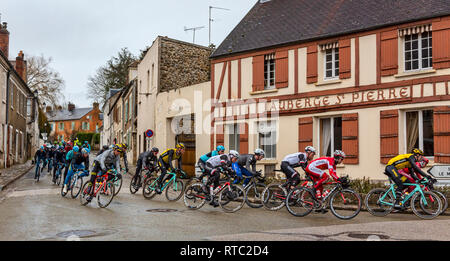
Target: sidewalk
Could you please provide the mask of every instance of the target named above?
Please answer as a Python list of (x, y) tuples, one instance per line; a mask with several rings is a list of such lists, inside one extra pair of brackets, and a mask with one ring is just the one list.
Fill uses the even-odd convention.
[(24, 175), (34, 167), (35, 166), (31, 164), (31, 160), (28, 160), (26, 163), (22, 164), (18, 164), (6, 169), (0, 169), (0, 191), (4, 190), (7, 186)]

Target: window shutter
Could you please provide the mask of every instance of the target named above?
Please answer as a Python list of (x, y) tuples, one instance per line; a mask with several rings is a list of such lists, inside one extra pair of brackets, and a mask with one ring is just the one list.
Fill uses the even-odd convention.
[(342, 115), (342, 150), (346, 153), (345, 164), (359, 164), (359, 152), (358, 129), (359, 131), (358, 124), (358, 113), (352, 113), (350, 114), (346, 114)]
[(380, 61), (381, 67), (381, 76), (388, 76), (393, 75), (398, 73), (398, 33), (396, 29), (391, 31), (381, 33), (381, 45), (380, 43), (381, 53)]
[(318, 50), (317, 45), (307, 46), (307, 83), (316, 83), (318, 79), (318, 61), (317, 63), (318, 55)]
[(399, 150), (398, 149), (399, 144), (398, 139), (398, 110), (388, 110), (384, 111), (380, 111), (380, 159), (381, 163), (385, 164), (392, 158), (398, 155)]
[(450, 68), (450, 18), (442, 19), (440, 21), (432, 23), (432, 48), (433, 64), (433, 68), (436, 69)]
[(248, 154), (249, 151), (248, 146), (249, 146), (248, 141), (249, 132), (248, 127), (248, 123), (240, 123), (240, 127), (239, 125), (240, 130), (239, 135), (240, 143), (239, 147), (240, 149), (239, 153), (242, 154)]
[(313, 118), (311, 117), (306, 117), (302, 118), (299, 118), (298, 135), (298, 145), (299, 151), (304, 151), (304, 150), (306, 146), (311, 146), (313, 142)]
[(253, 91), (259, 91), (264, 90), (264, 55), (259, 55), (261, 56), (257, 56), (253, 57), (253, 86), (252, 84)]
[(434, 108), (433, 122), (434, 134), (434, 154), (436, 163), (450, 163), (450, 106), (441, 106)]
[(351, 41), (350, 39), (346, 39), (344, 40), (340, 40), (339, 43), (339, 78), (342, 79), (350, 78), (351, 76), (351, 47), (350, 49), (351, 43), (350, 45)]
[(288, 87), (288, 51), (279, 51), (281, 52), (276, 52), (275, 57), (275, 80), (276, 88), (284, 88)]
[(222, 124), (217, 124), (216, 127), (216, 132), (215, 130), (216, 138), (216, 146), (220, 145), (224, 145), (224, 125)]

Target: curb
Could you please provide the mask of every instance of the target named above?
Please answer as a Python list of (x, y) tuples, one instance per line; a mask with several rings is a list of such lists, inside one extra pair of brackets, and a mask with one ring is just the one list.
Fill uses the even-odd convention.
[(20, 174), (10, 180), (4, 185), (0, 185), (0, 192), (2, 191), (8, 186), (23, 176), (30, 171), (33, 167), (33, 165), (31, 165), (27, 170)]

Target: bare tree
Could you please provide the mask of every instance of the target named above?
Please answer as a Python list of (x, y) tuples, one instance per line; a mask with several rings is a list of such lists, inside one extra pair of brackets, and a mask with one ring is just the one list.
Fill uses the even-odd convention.
[(54, 106), (58, 105), (64, 100), (64, 96), (62, 92), (64, 88), (64, 81), (58, 72), (49, 66), (52, 61), (52, 57), (46, 58), (42, 55), (40, 56), (29, 56), (27, 60), (27, 83), (30, 89), (33, 91), (37, 90), (38, 92), (40, 102), (43, 103)]

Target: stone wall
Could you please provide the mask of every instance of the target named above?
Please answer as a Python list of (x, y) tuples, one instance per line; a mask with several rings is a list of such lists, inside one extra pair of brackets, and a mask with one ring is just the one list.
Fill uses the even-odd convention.
[(167, 91), (197, 84), (204, 82), (210, 81), (210, 62), (209, 57), (212, 53), (212, 49), (205, 47), (163, 37), (161, 38), (160, 75), (160, 91)]

